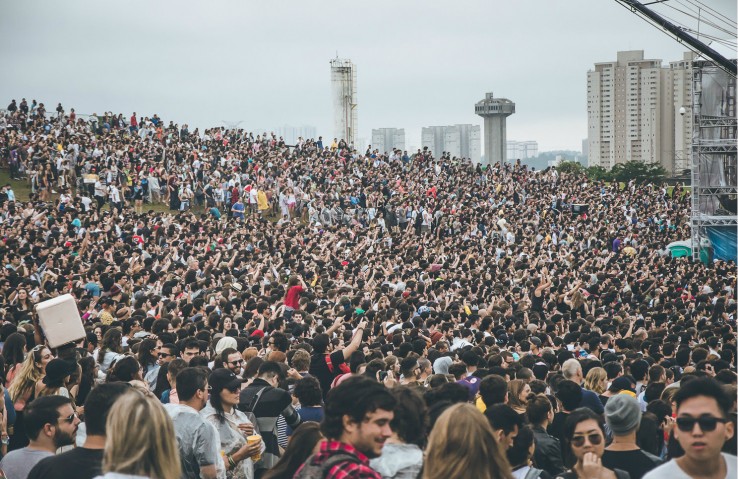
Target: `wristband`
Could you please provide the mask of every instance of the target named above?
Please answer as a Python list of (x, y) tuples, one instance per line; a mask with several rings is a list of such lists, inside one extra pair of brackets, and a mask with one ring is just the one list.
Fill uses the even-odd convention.
[(231, 454), (228, 454), (226, 455), (228, 462), (232, 469), (233, 468), (237, 465), (236, 464)]

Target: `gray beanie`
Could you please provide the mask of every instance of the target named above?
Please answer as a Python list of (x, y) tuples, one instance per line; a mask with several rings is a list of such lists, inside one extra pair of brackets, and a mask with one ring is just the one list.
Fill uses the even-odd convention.
[(448, 357), (449, 356), (445, 356), (439, 358), (434, 361), (433, 365), (433, 369), (436, 374), (449, 374), (449, 367), (453, 362), (452, 358)]
[(641, 420), (641, 410), (638, 400), (632, 396), (627, 394), (618, 394), (609, 398), (605, 406), (605, 417), (607, 424), (612, 431), (614, 435), (625, 435), (639, 428)]

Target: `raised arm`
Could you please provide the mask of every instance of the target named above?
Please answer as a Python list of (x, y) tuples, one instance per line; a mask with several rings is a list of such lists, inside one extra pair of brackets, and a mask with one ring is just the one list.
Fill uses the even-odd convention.
[(365, 329), (367, 324), (366, 320), (362, 320), (359, 324), (350, 343), (347, 347), (343, 349), (343, 354), (345, 359), (348, 360), (353, 352), (357, 351), (361, 342), (363, 338), (363, 333)]

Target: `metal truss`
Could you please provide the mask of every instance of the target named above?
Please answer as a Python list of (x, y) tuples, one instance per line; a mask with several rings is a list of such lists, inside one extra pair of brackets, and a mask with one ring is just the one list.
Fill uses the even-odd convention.
[[(690, 217), (693, 259), (698, 262), (701, 248), (709, 243), (707, 228), (717, 226), (738, 227), (738, 216), (720, 208), (723, 201), (738, 201), (737, 161), (738, 153), (736, 138), (736, 83), (735, 76), (729, 77), (727, 88), (724, 93), (725, 116), (702, 115), (703, 95), (711, 93), (703, 91), (703, 76), (722, 74), (714, 63), (706, 61), (693, 62), (692, 112), (693, 116), (693, 137), (691, 161), (692, 188), (691, 197), (692, 206)], [(715, 138), (715, 128), (719, 128), (719, 138)], [(715, 161), (721, 170), (715, 172)]]

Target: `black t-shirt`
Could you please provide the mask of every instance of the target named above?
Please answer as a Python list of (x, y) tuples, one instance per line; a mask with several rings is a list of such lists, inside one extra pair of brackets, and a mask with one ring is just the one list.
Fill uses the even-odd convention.
[(70, 451), (51, 457), (45, 458), (33, 467), (29, 474), (28, 479), (66, 479), (70, 477), (70, 473), (76, 479), (92, 479), (98, 476), (102, 475), (102, 464), (104, 451), (101, 449), (90, 449), (79, 447)]
[(616, 468), (626, 471), (630, 474), (631, 479), (640, 479), (647, 473), (659, 465), (663, 462), (657, 457), (647, 453), (639, 449), (630, 451), (615, 451), (605, 450), (601, 460), (603, 466), (612, 470)]
[(340, 364), (345, 363), (345, 358), (341, 349), (330, 354), (330, 358), (332, 366), (332, 373), (326, 362), (325, 354), (317, 353), (312, 355), (309, 372), (310, 374), (318, 379), (320, 383), (324, 400), (335, 377), (341, 374)]

